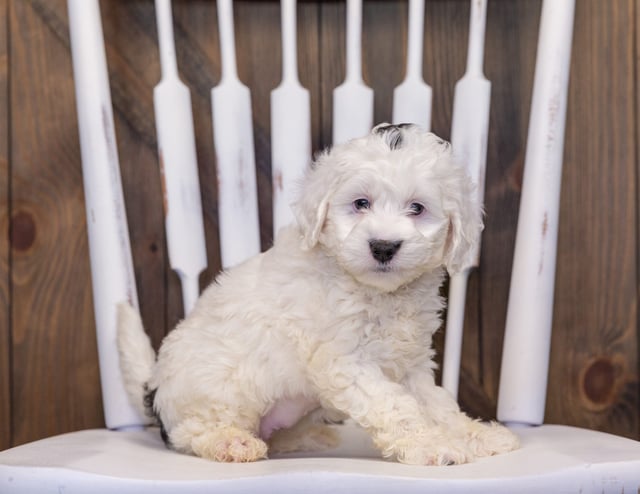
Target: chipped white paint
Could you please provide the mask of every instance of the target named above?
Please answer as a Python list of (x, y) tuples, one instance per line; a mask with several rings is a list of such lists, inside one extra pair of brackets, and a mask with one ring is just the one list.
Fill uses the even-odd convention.
[[(487, 0), (471, 0), (471, 6), (468, 53), (466, 70), (464, 75), (457, 83), (455, 88), (451, 140), (454, 155), (465, 165), (470, 177), (476, 185), (477, 200), (482, 204), (484, 199), (485, 179), (491, 92), (491, 83), (483, 76), (483, 63)], [(458, 390), (466, 294), (468, 278), (471, 270), (479, 265), (480, 253), (480, 242), (478, 242), (470, 262), (464, 270), (451, 276), (445, 338), (445, 351), (443, 363), (443, 386), (456, 398)]]
[(339, 144), (358, 137), (368, 134), (373, 126), (373, 115), (374, 93), (372, 89), (365, 85), (362, 76), (361, 41), (362, 23), (362, 0), (347, 0), (346, 64), (346, 77), (344, 82), (333, 91), (333, 144)]
[(545, 0), (542, 9), (524, 173), (507, 316), (498, 405), (498, 417), (500, 421), (535, 425), (543, 422), (546, 395), (552, 319), (564, 136), (575, 1), (571, 0)]
[(271, 127), (273, 194), (273, 225), (274, 237), (280, 228), (294, 221), (293, 213), (290, 206), (294, 198), (297, 183), (310, 163), (311, 157), (310, 94), (299, 82), (297, 64), (297, 51), (296, 0), (281, 0), (282, 59), (283, 74), (281, 84), (271, 92)]
[(222, 74), (220, 82), (212, 91), (212, 107), (214, 142), (216, 150), (218, 187), (218, 208), (219, 228), (222, 265), (226, 268), (233, 266), (260, 252), (260, 238), (253, 136), (251, 98), (249, 90), (238, 78), (236, 65), (233, 9), (231, 0), (218, 0), (217, 5), (222, 67)]
[(199, 275), (207, 266), (206, 250), (192, 110), (190, 92), (179, 78), (176, 59), (170, 0), (155, 0), (162, 73), (161, 81), (154, 89), (154, 104), (159, 157), (163, 184), (166, 232), (170, 264), (180, 277), (182, 287), (183, 301), (185, 315), (192, 309), (199, 295)]
[(431, 120), (432, 88), (424, 82), (423, 75), (424, 15), (424, 0), (409, 0), (409, 14), (408, 21), (409, 27), (408, 36), (406, 76), (402, 83), (395, 88), (393, 96), (393, 115), (392, 119), (394, 124), (407, 123), (418, 124), (426, 130), (430, 129)]
[(116, 345), (116, 305), (121, 302), (128, 302), (137, 307), (138, 302), (134, 276), (115, 136), (112, 109), (101, 22), (98, 0), (68, 0), (69, 23), (77, 107), (89, 241), (92, 282), (101, 382), (105, 420), (108, 428), (120, 428), (141, 425), (145, 422), (130, 404), (122, 382)]

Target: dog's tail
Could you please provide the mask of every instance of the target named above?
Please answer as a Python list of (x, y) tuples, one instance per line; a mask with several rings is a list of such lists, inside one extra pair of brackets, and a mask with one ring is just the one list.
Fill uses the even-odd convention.
[(118, 307), (117, 332), (117, 344), (120, 362), (120, 367), (126, 391), (131, 402), (143, 417), (149, 414), (145, 406), (146, 385), (151, 377), (153, 367), (155, 363), (156, 356), (149, 338), (144, 330), (142, 321), (137, 310), (127, 303), (120, 303)]

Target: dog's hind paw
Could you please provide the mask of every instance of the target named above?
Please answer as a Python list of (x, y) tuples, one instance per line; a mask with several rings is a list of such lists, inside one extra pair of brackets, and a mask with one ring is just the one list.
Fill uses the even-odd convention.
[(191, 442), (191, 448), (196, 455), (204, 458), (220, 462), (251, 462), (267, 457), (267, 447), (266, 443), (252, 434), (251, 432), (234, 427), (218, 427), (212, 430), (207, 431), (193, 438)]

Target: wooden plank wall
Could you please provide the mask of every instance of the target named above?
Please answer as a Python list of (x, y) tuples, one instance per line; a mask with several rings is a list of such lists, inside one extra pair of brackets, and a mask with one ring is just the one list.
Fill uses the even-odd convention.
[[(0, 449), (65, 431), (103, 426), (97, 364), (81, 170), (65, 0), (0, 0), (0, 228)], [(572, 424), (640, 439), (638, 292), (638, 121), (638, 0), (577, 0), (572, 70), (563, 179), (556, 299), (546, 422)], [(486, 418), (495, 416), (501, 349), (523, 166), (541, 0), (491, 0), (489, 4), (485, 71), (493, 86), (486, 197), (486, 220), (481, 267), (470, 280), (460, 400), (469, 412)], [(124, 188), (142, 316), (156, 347), (182, 312), (178, 278), (167, 267), (151, 90), (160, 77), (153, 0), (105, 0), (101, 3)], [(219, 268), (214, 154), (209, 90), (219, 81), (220, 65), (215, 2), (208, 0), (173, 1), (179, 68), (192, 93), (209, 263), (200, 283), (207, 284)], [(271, 244), (269, 92), (279, 84), (281, 66), (278, 1), (235, 1), (236, 33), (240, 77), (252, 90), (263, 246)], [(331, 90), (344, 79), (344, 1), (303, 1), (298, 8), (300, 79), (311, 92), (313, 148), (318, 150), (331, 143)], [(426, 1), (425, 78), (434, 88), (433, 131), (448, 139), (454, 86), (465, 66), (469, 2), (462, 0), (432, 0)], [(376, 90), (375, 120), (390, 120), (392, 90), (404, 77), (407, 2), (395, 0), (364, 1), (364, 69), (366, 81)]]
[(10, 399), (11, 375), (10, 369), (11, 345), (9, 309), (9, 234), (8, 221), (9, 201), (9, 153), (8, 142), (9, 138), (8, 103), (8, 50), (7, 11), (8, 5), (6, 0), (1, 0), (0, 5), (0, 232), (0, 296), (0, 449), (11, 444), (11, 403)]

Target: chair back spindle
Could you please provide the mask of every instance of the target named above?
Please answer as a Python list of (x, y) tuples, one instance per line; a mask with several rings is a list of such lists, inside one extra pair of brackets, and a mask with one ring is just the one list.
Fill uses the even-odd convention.
[(105, 421), (108, 428), (115, 429), (140, 426), (145, 422), (131, 405), (125, 391), (120, 371), (116, 343), (116, 305), (122, 302), (128, 302), (137, 308), (138, 302), (120, 174), (99, 5), (98, 0), (68, 0), (69, 19), (76, 98), (81, 149), (93, 293), (101, 383)]
[(236, 64), (233, 8), (231, 0), (217, 0), (222, 66), (221, 82), (212, 90), (212, 107), (214, 142), (217, 161), (219, 232), (222, 264), (224, 268), (233, 266), (260, 252), (261, 247), (260, 238), (252, 119), (251, 98), (249, 90), (238, 78)]
[(159, 163), (161, 172), (167, 244), (171, 268), (180, 276), (182, 290), (184, 313), (189, 314), (199, 296), (199, 275), (207, 267), (207, 261), (194, 128), (190, 92), (186, 86), (179, 78), (173, 35), (173, 24), (170, 0), (155, 0), (162, 75), (160, 82), (155, 86), (153, 94)]
[(373, 89), (365, 85), (362, 75), (361, 43), (362, 23), (362, 0), (347, 0), (346, 55), (346, 76), (344, 82), (333, 91), (333, 117), (332, 121), (333, 129), (333, 144), (339, 144), (358, 137), (366, 135), (371, 129), (373, 125), (374, 94)]
[(508, 306), (498, 400), (498, 419), (504, 422), (536, 425), (543, 424), (547, 386), (553, 307), (560, 197), (567, 99), (573, 28), (575, 0), (544, 0), (542, 7), (532, 99), (525, 158), (525, 165)]
[[(491, 83), (484, 77), (483, 70), (487, 0), (471, 0), (470, 13), (467, 64), (463, 77), (455, 85), (451, 138), (451, 142), (454, 154), (464, 165), (476, 187), (477, 201), (483, 204), (484, 194), (491, 93)], [(457, 398), (460, 371), (464, 318), (468, 278), (472, 270), (479, 266), (480, 258), (480, 238), (464, 269), (451, 275), (449, 285), (449, 294), (445, 338), (445, 352), (443, 357), (442, 386)]]
[(393, 98), (393, 113), (392, 120), (394, 124), (409, 123), (416, 123), (426, 130), (430, 130), (432, 99), (432, 88), (423, 80), (423, 58), (425, 9), (424, 0), (409, 0), (406, 73), (404, 80), (394, 89)]
[(271, 92), (270, 98), (271, 110), (271, 136), (273, 215), (273, 228), (274, 238), (280, 228), (295, 221), (291, 206), (295, 196), (296, 185), (303, 175), (311, 160), (311, 115), (309, 91), (302, 86), (298, 78), (297, 53), (296, 0), (281, 0), (282, 61), (282, 80), (279, 86)]

